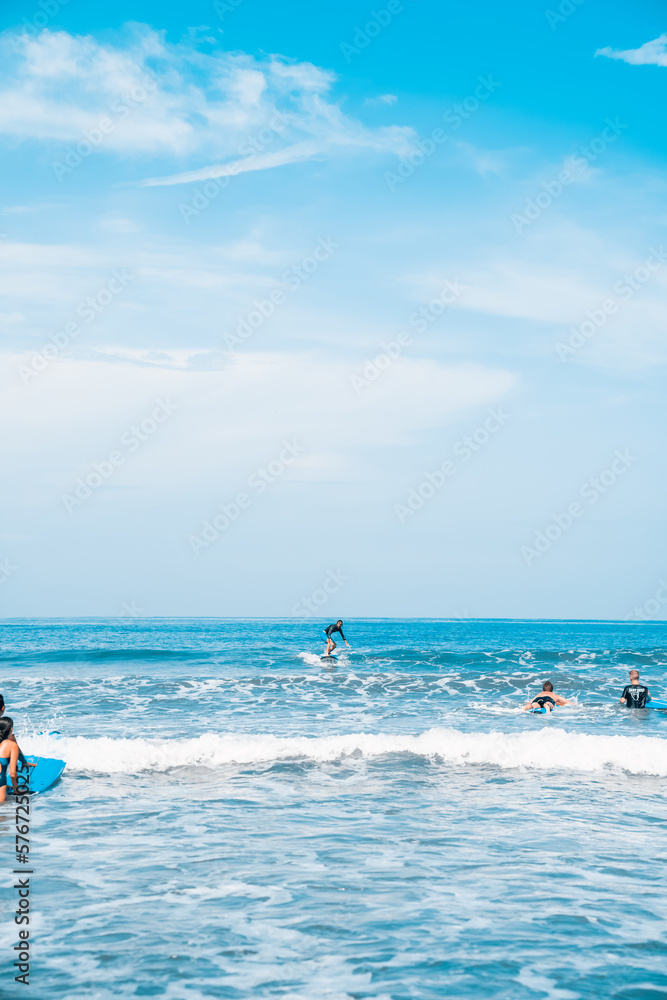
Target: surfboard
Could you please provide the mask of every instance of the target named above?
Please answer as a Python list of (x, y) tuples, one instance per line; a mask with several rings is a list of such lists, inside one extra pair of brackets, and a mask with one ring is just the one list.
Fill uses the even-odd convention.
[[(547, 712), (546, 708), (541, 707), (536, 707), (528, 710), (528, 714), (552, 714)], [(553, 712), (554, 709), (550, 710)]]
[(337, 663), (337, 657), (332, 655), (326, 656), (328, 655), (325, 655), (321, 656), (321, 661), (326, 663), (333, 664)]
[[(651, 701), (646, 703), (644, 706), (645, 709), (667, 710), (667, 700), (655, 699), (651, 699)], [(619, 701), (616, 701), (615, 704), (619, 705)], [(627, 707), (625, 706), (619, 706), (622, 707)]]
[[(66, 766), (65, 761), (32, 755), (25, 755), (27, 761), (36, 763), (35, 767), (27, 769), (27, 780), (29, 793), (34, 794), (45, 791), (54, 785), (62, 774)], [(26, 769), (21, 768), (19, 763), (18, 780), (20, 789), (26, 782)], [(10, 784), (6, 790), (10, 793), (14, 792)]]

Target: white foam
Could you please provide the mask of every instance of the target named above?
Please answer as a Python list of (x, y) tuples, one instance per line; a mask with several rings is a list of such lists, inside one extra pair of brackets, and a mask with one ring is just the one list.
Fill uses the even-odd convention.
[(311, 666), (316, 666), (321, 667), (322, 665), (321, 656), (308, 652), (300, 652), (298, 655), (305, 663)]
[[(322, 657), (323, 654), (315, 654), (308, 652), (300, 652), (298, 655), (305, 663), (311, 666), (316, 666), (321, 668), (323, 666)], [(345, 654), (342, 652), (334, 654), (340, 665), (346, 665), (348, 660)]]
[(434, 728), (417, 735), (372, 734), (368, 733), (337, 734), (319, 737), (285, 737), (270, 735), (209, 733), (193, 739), (58, 738), (47, 735), (25, 737), (20, 741), (25, 752), (66, 759), (69, 770), (99, 773), (136, 773), (149, 770), (164, 771), (174, 767), (204, 765), (213, 768), (233, 763), (248, 764), (295, 758), (321, 762), (340, 759), (351, 755), (369, 757), (392, 754), (410, 753), (458, 764), (489, 764), (504, 768), (532, 768), (553, 771), (598, 772), (610, 768), (635, 774), (667, 776), (667, 740), (645, 736), (604, 736), (570, 733), (562, 729), (547, 727), (518, 734), (488, 733), (464, 733), (450, 728)]

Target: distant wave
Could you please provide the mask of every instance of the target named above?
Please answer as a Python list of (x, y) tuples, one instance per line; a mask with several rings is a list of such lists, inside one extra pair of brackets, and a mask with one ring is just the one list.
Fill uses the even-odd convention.
[[(516, 667), (522, 670), (573, 665), (578, 668), (615, 666), (646, 667), (667, 665), (667, 649), (661, 647), (634, 650), (536, 649), (473, 650), (469, 651), (431, 650), (398, 647), (375, 651), (356, 650), (350, 662), (363, 669), (379, 672), (415, 666), (422, 670), (480, 668), (487, 670), (496, 667), (506, 672)], [(0, 655), (0, 663), (9, 666), (18, 663), (27, 666), (40, 664), (119, 663), (182, 663), (202, 664), (233, 660), (241, 667), (250, 657), (254, 665), (267, 655), (274, 664), (277, 656), (284, 665), (296, 658), (301, 658), (311, 665), (320, 664), (320, 653), (288, 652), (268, 644), (254, 648), (226, 646), (219, 649), (193, 648), (170, 649), (148, 648), (75, 648), (6, 652)], [(339, 648), (339, 653), (348, 652)]]
[(517, 734), (487, 733), (463, 733), (453, 729), (434, 728), (414, 736), (359, 733), (318, 737), (283, 737), (268, 735), (205, 734), (197, 738), (180, 740), (57, 738), (50, 736), (25, 737), (20, 741), (25, 752), (66, 759), (69, 771), (107, 774), (164, 771), (177, 767), (201, 765), (213, 768), (231, 764), (249, 764), (292, 759), (320, 762), (339, 760), (351, 756), (375, 757), (387, 755), (412, 754), (459, 765), (493, 765), (504, 769), (525, 768), (553, 771), (598, 772), (610, 769), (637, 774), (667, 776), (667, 740), (643, 736), (602, 736), (570, 733), (560, 729), (544, 729)]
[(574, 665), (578, 667), (609, 665), (667, 665), (667, 648), (656, 647), (636, 650), (612, 649), (551, 649), (531, 648), (460, 651), (441, 650), (437, 652), (416, 649), (402, 648), (387, 649), (365, 655), (365, 662), (381, 665), (389, 661), (398, 665), (415, 661), (422, 666), (442, 666), (460, 668), (468, 666), (485, 667), (497, 665), (506, 671), (514, 665), (523, 668), (544, 665)]
[(36, 663), (55, 663), (136, 662), (176, 662), (180, 661), (197, 663), (215, 660), (222, 654), (215, 651), (191, 649), (170, 650), (166, 649), (126, 648), (107, 649), (101, 648), (82, 648), (7, 653), (0, 655), (0, 663), (7, 664), (20, 662), (24, 664)]

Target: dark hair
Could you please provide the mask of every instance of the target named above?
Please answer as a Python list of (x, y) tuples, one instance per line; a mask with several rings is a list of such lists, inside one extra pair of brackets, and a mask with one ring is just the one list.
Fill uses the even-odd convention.
[(6, 740), (10, 735), (12, 731), (13, 727), (13, 720), (8, 717), (0, 718), (0, 741)]
[(0, 694), (0, 709), (3, 708), (4, 708), (5, 704), (4, 698), (2, 694)]
[(553, 692), (553, 684), (549, 681), (545, 681), (543, 685), (543, 690), (546, 691)]
[(337, 624), (343, 624), (343, 623), (342, 619), (338, 619), (337, 622)]

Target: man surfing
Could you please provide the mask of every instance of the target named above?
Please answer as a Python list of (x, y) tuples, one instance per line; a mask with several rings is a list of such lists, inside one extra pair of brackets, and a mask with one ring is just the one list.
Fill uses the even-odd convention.
[(640, 683), (638, 670), (634, 669), (629, 672), (630, 682), (624, 689), (619, 702), (631, 708), (644, 708), (647, 702), (651, 701), (649, 690), (646, 686)]
[(550, 681), (544, 681), (542, 692), (525, 705), (523, 707), (524, 712), (538, 708), (543, 708), (547, 713), (551, 712), (557, 705), (573, 704), (571, 701), (554, 692), (553, 685)]
[(339, 620), (335, 623), (331, 624), (324, 629), (324, 633), (327, 638), (325, 656), (330, 656), (337, 645), (333, 638), (333, 633), (338, 632), (349, 649), (349, 645), (342, 631), (343, 620)]

